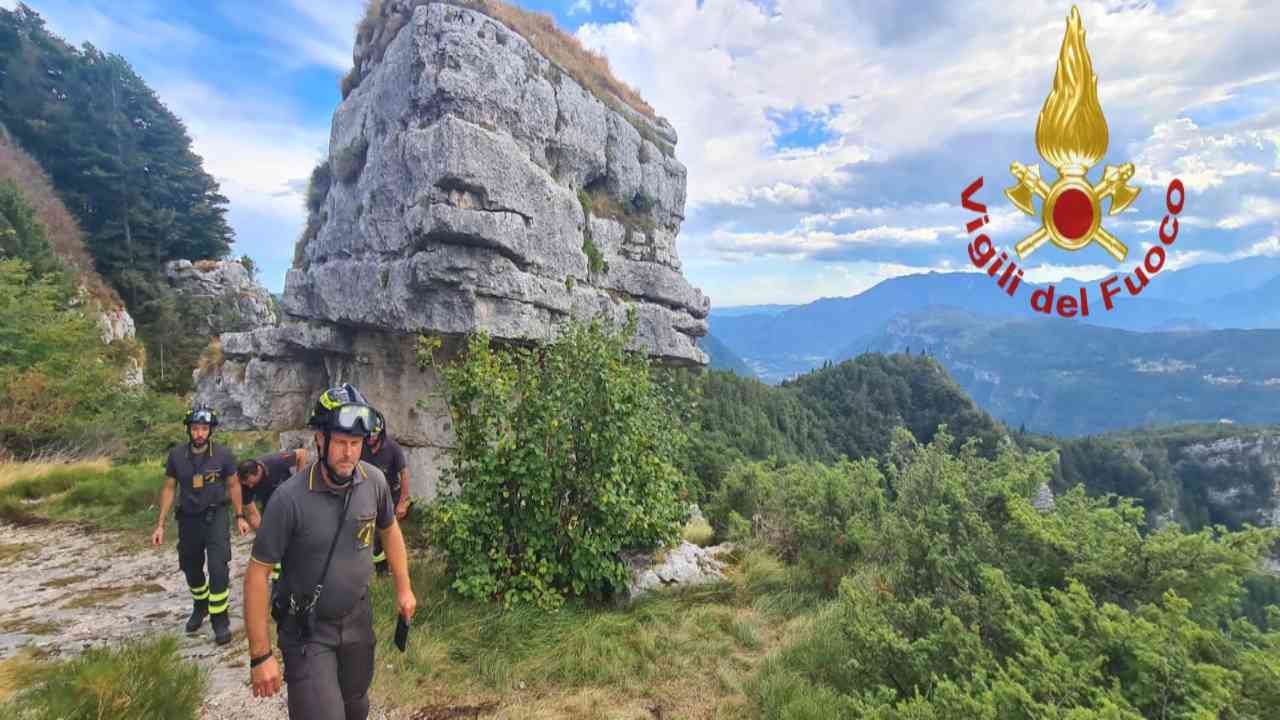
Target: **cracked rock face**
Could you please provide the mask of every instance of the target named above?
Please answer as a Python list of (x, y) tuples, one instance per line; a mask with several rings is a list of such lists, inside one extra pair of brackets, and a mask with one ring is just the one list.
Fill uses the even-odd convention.
[(244, 265), (237, 261), (202, 261), (174, 260), (165, 265), (165, 274), (169, 284), (185, 299), (207, 303), (208, 312), (203, 315), (206, 328), (210, 334), (243, 331), (274, 324), (277, 318), (270, 295), (267, 290), (253, 279)]
[[(685, 168), (640, 131), (669, 147), (675, 135), (640, 116), (611, 109), (533, 49), (525, 40), (486, 15), (445, 4), (418, 6), (356, 90), (336, 109), (329, 146), (333, 181), (324, 200), (318, 234), (302, 249), (302, 267), (288, 273), (284, 310), (296, 317), (403, 332), (464, 333), (481, 329), (502, 340), (546, 340), (564, 317), (604, 313), (621, 322), (628, 308), (636, 310), (640, 324), (635, 347), (671, 363), (705, 364), (695, 339), (706, 334), (709, 299), (683, 279), (675, 245), (685, 199)], [(600, 259), (592, 269), (586, 246), (595, 245)]]
[[(365, 47), (355, 48), (361, 82), (334, 112), (330, 143), (330, 181), (286, 280), (283, 325), (222, 336), (224, 363), (197, 377), (198, 393), (218, 407), (228, 428), (299, 429), (316, 395), (329, 384), (352, 381), (387, 416), (389, 432), (406, 447), (414, 496), (431, 497), (453, 433), (435, 372), (417, 368), (413, 346), (420, 332), (445, 338), (435, 360), (448, 362), (469, 332), (485, 331), (501, 342), (552, 340), (563, 320), (604, 315), (619, 323), (634, 311), (638, 325), (631, 347), (667, 364), (696, 365), (708, 362), (695, 341), (706, 334), (709, 299), (684, 279), (675, 244), (685, 204), (685, 167), (672, 155), (677, 136), (665, 121), (651, 121), (617, 102), (605, 104), (504, 25), (482, 14), (438, 2), (421, 6), (394, 1), (386, 6), (405, 15), (379, 32), (396, 32), (379, 58), (365, 57)], [(287, 443), (308, 444), (307, 434), (289, 433)]]

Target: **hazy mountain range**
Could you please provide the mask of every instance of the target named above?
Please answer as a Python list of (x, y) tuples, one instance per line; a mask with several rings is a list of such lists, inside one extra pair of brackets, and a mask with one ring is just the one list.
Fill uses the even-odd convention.
[(1088, 319), (1047, 316), (1028, 307), (1033, 292), (1046, 286), (1023, 283), (1015, 298), (1007, 297), (985, 273), (933, 273), (893, 278), (853, 297), (823, 299), (801, 306), (770, 305), (711, 310), (711, 334), (701, 345), (712, 357), (713, 366), (741, 372), (744, 365), (765, 382), (774, 383), (866, 351), (927, 353), (936, 356), (980, 406), (1014, 427), (1071, 435), (1152, 424), (1195, 421), (1280, 422), (1280, 329), (1280, 294), (1280, 258), (1256, 258), (1159, 273), (1136, 299), (1122, 289), (1113, 311), (1103, 310), (1098, 281), (1054, 283), (1055, 296), (1085, 288), (1092, 310)]

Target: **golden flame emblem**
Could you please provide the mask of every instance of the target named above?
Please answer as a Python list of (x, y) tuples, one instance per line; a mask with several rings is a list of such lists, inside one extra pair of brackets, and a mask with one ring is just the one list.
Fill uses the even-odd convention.
[(1095, 240), (1120, 262), (1127, 256), (1127, 246), (1101, 227), (1101, 201), (1111, 197), (1110, 215), (1121, 212), (1135, 201), (1141, 190), (1128, 185), (1135, 171), (1132, 163), (1105, 166), (1101, 182), (1094, 186), (1087, 178), (1088, 171), (1104, 157), (1108, 144), (1108, 127), (1097, 96), (1097, 80), (1085, 43), (1085, 32), (1078, 8), (1073, 6), (1067, 21), (1067, 28), (1060, 51), (1052, 87), (1038, 118), (1036, 130), (1036, 146), (1041, 157), (1059, 172), (1058, 180), (1051, 186), (1041, 179), (1039, 165), (1026, 166), (1016, 161), (1009, 168), (1017, 183), (1004, 191), (1012, 203), (1026, 214), (1036, 216), (1033, 195), (1042, 199), (1042, 226), (1015, 246), (1019, 258), (1025, 258), (1048, 240), (1065, 250), (1079, 250)]

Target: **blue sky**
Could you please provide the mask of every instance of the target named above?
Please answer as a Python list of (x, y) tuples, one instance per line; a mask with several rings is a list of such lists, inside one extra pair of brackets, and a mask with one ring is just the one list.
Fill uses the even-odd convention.
[[(681, 137), (676, 156), (688, 167), (688, 205), (678, 245), (686, 275), (719, 306), (771, 302), (795, 303), (857, 293), (890, 276), (967, 266), (960, 190), (979, 174), (986, 179), (978, 198), (992, 207), (992, 240), (1007, 248), (1035, 227), (1003, 198), (1010, 160), (1040, 164), (1051, 180), (1054, 174), (1034, 150), (1035, 119), (1049, 89), (1070, 3), (924, 0), (907, 4), (867, 0), (543, 0), (519, 4), (549, 14), (588, 46), (605, 52), (616, 74), (672, 122)], [(1105, 226), (1135, 249), (1154, 241), (1166, 183), (1176, 174), (1189, 187), (1180, 236), (1169, 257), (1170, 267), (1280, 253), (1280, 55), (1273, 50), (1280, 2), (1079, 2), (1110, 133), (1107, 163), (1136, 162), (1143, 193), (1128, 213), (1107, 219)], [(364, 8), (360, 0), (217, 0), (177, 3), (158, 0), (49, 0), (29, 2), (67, 42), (86, 42), (126, 56), (189, 128), (198, 150), (230, 199), (236, 251), (259, 261), (265, 285), (279, 292), (304, 218), (301, 194), (311, 167), (325, 155), (340, 77), (350, 68), (354, 27)], [(1121, 265), (1097, 248), (1072, 253), (1042, 249), (1026, 264), (1031, 279), (1092, 278), (1135, 265), (1137, 253)]]

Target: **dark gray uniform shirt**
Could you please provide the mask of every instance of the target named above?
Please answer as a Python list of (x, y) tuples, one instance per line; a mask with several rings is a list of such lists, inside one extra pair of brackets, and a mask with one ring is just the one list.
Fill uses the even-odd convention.
[(283, 563), (279, 591), (296, 594), (300, 602), (309, 598), (318, 581), (335, 532), (339, 533), (317, 610), (317, 616), (326, 619), (338, 618), (347, 613), (364, 594), (373, 573), (372, 544), (375, 532), (390, 526), (395, 521), (394, 506), (384, 475), (375, 467), (362, 461), (348, 492), (353, 494), (339, 530), (339, 513), (343, 507), (344, 493), (331, 490), (324, 482), (316, 462), (311, 463), (276, 489), (266, 509), (251, 552), (251, 559), (268, 566)]
[(166, 463), (165, 476), (175, 478), (179, 489), (177, 507), (178, 514), (195, 515), (207, 509), (226, 504), (229, 500), (226, 484), (228, 480), (236, 477), (236, 460), (230, 450), (209, 441), (202, 452), (195, 452), (189, 443), (178, 445), (170, 450)]

